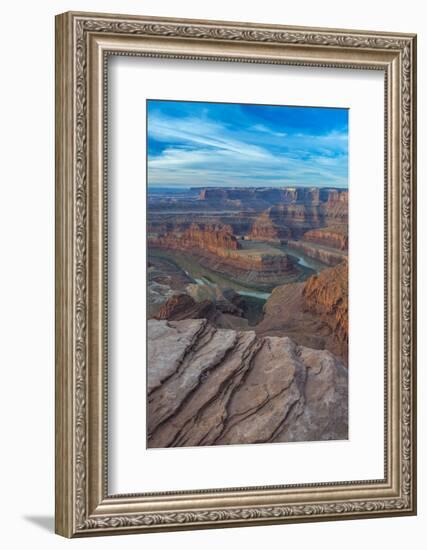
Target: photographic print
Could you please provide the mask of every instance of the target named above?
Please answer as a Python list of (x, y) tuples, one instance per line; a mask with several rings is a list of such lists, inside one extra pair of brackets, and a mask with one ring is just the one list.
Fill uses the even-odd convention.
[(348, 110), (333, 108), (147, 100), (147, 285), (148, 347), (147, 374), (147, 447), (152, 448), (348, 439)]

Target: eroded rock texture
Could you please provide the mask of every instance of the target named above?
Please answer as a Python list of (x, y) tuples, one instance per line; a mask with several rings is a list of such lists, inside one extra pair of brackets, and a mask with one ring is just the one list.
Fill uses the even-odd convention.
[(269, 247), (265, 249), (249, 250), (243, 250), (241, 244), (234, 235), (230, 226), (219, 225), (215, 226), (193, 224), (182, 232), (175, 230), (166, 234), (153, 234), (148, 238), (149, 246), (162, 249), (187, 252), (191, 254), (205, 265), (214, 271), (227, 273), (234, 276), (248, 278), (264, 284), (273, 281), (284, 274), (292, 274), (296, 273), (295, 267), (288, 255), (274, 248)]
[(271, 208), (260, 214), (255, 220), (249, 233), (246, 238), (250, 240), (257, 240), (275, 242), (279, 243), (285, 239), (290, 238), (291, 234), (290, 230), (283, 224), (283, 220), (277, 215), (277, 209)]
[(315, 230), (310, 230), (303, 235), (303, 239), (306, 241), (310, 241), (314, 243), (344, 251), (348, 251), (348, 230), (347, 225), (340, 225), (342, 226), (331, 227), (327, 227)]
[(347, 383), (347, 370), (339, 359), (328, 351), (321, 351), (299, 346), (288, 337), (259, 337), (252, 331), (241, 331), (214, 328), (206, 319), (178, 321), (165, 321), (149, 320), (148, 325), (148, 447), (187, 446), (346, 439), (348, 434)]
[(345, 260), (334, 268), (327, 269), (312, 277), (306, 283), (303, 292), (305, 309), (315, 315), (325, 322), (331, 327), (335, 340), (339, 345), (339, 349), (338, 353), (346, 357), (348, 353), (348, 262)]
[(209, 226), (200, 225), (193, 223), (190, 227), (182, 232), (179, 232), (175, 229), (168, 233), (152, 238), (152, 242), (157, 246), (171, 249), (182, 250), (186, 250), (201, 249), (219, 255), (223, 255), (232, 250), (237, 250), (241, 247), (232, 232), (232, 228), (228, 226), (217, 225)]
[(346, 257), (346, 252), (333, 248), (328, 247), (312, 242), (300, 240), (301, 241), (288, 241), (287, 245), (290, 248), (301, 252), (309, 257), (319, 261), (325, 265), (330, 266), (334, 266), (343, 261)]
[(263, 320), (254, 328), (259, 336), (288, 336), (298, 344), (317, 349), (327, 349), (342, 359), (346, 366), (348, 362), (348, 264), (345, 259), (338, 266), (324, 270), (320, 273), (309, 278), (306, 282), (289, 284), (276, 287), (265, 304)]

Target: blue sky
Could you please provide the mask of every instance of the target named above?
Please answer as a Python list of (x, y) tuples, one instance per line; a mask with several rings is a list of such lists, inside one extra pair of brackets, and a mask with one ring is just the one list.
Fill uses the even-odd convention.
[(316, 107), (302, 107), (147, 100), (148, 156), (148, 186), (165, 187), (231, 186), (235, 187), (304, 185), (348, 187), (348, 110)]

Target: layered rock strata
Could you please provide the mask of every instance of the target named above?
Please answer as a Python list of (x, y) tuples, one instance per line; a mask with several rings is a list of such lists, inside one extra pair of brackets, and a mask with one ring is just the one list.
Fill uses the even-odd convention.
[(214, 320), (216, 311), (213, 303), (209, 300), (205, 300), (197, 303), (192, 297), (187, 294), (181, 293), (172, 296), (161, 306), (155, 318), (161, 320), (173, 320), (196, 319), (204, 318)]
[(252, 226), (250, 231), (246, 237), (249, 240), (258, 240), (279, 243), (283, 240), (288, 238), (292, 235), (289, 229), (281, 223), (281, 220), (277, 220), (270, 208), (267, 212), (264, 212), (257, 217)]
[(250, 239), (280, 240), (284, 238), (299, 239), (303, 233), (309, 230), (339, 224), (347, 225), (348, 221), (348, 191), (335, 188), (310, 188), (297, 186), (278, 188), (210, 188), (193, 190), (187, 198), (183, 195), (175, 195), (171, 198), (160, 195), (150, 195), (148, 229), (151, 234), (164, 235), (189, 230), (192, 224), (215, 227), (217, 225), (228, 226), (234, 235), (245, 236)]
[(303, 235), (303, 240), (315, 243), (342, 251), (348, 251), (348, 241), (347, 228), (343, 226), (338, 227), (327, 227), (315, 230), (310, 230)]
[(240, 201), (244, 202), (263, 201), (271, 203), (288, 203), (317, 204), (325, 202), (348, 202), (348, 191), (336, 188), (321, 187), (289, 186), (280, 188), (274, 187), (246, 188), (212, 188), (199, 188), (199, 201), (211, 201), (215, 202), (224, 201)]
[(147, 277), (148, 281), (147, 288), (147, 315), (150, 318), (157, 314), (161, 306), (178, 291), (190, 283), (191, 279), (180, 269), (172, 263), (162, 259), (156, 258), (150, 258), (147, 271)]
[(335, 248), (331, 248), (314, 242), (300, 240), (298, 241), (287, 241), (287, 246), (292, 249), (299, 251), (307, 256), (316, 260), (328, 266), (334, 266), (342, 262), (347, 256), (346, 252)]
[(335, 268), (322, 271), (317, 275), (313, 276), (305, 282), (303, 293), (305, 309), (311, 313), (317, 316), (327, 324), (332, 330), (334, 338), (339, 347), (339, 354), (345, 358), (348, 353), (348, 262), (345, 260)]
[(264, 306), (264, 315), (262, 321), (254, 328), (259, 336), (287, 336), (293, 339), (298, 344), (318, 349), (327, 349), (342, 359), (344, 364), (348, 365), (348, 263), (344, 261), (339, 265), (333, 268), (326, 269), (319, 274), (311, 277), (305, 283), (296, 283), (279, 286), (275, 288)]
[(231, 227), (200, 226), (193, 223), (190, 228), (181, 233), (175, 232), (149, 237), (149, 245), (154, 248), (163, 248), (169, 250), (185, 251), (195, 256), (202, 256), (204, 265), (216, 271), (224, 271), (247, 280), (257, 280), (262, 283), (266, 283), (277, 280), (280, 275), (296, 273), (295, 266), (289, 257), (284, 253), (271, 247), (267, 250), (243, 250), (241, 244), (231, 232)]
[(183, 250), (189, 250), (200, 249), (221, 256), (227, 256), (229, 251), (236, 250), (240, 248), (239, 242), (233, 234), (232, 229), (228, 226), (201, 226), (197, 224), (192, 224), (189, 228), (181, 232), (177, 231), (173, 231), (159, 235), (155, 237), (149, 237), (149, 241), (156, 246), (165, 248)]
[(243, 317), (244, 313), (243, 309), (239, 308), (230, 301), (223, 301), (217, 302), (208, 299), (197, 301), (190, 295), (183, 293), (178, 293), (171, 296), (160, 308), (157, 314), (154, 318), (160, 320), (206, 319), (216, 326), (222, 328), (235, 328), (244, 329), (248, 328), (248, 320)]
[(259, 337), (252, 331), (219, 330), (204, 320), (168, 321), (153, 321), (148, 322), (148, 447), (165, 447), (346, 439), (348, 435), (347, 371), (340, 360), (328, 351), (320, 351), (296, 345), (290, 338)]
[[(273, 241), (277, 242), (289, 238), (298, 239), (304, 236), (309, 232), (315, 230), (323, 231), (331, 227), (330, 233), (343, 235), (347, 228), (347, 205), (340, 201), (311, 205), (295, 203), (287, 204), (280, 203), (269, 208), (257, 216), (253, 222), (250, 230), (247, 234), (247, 239)], [(319, 236), (320, 239), (325, 238), (324, 234)]]

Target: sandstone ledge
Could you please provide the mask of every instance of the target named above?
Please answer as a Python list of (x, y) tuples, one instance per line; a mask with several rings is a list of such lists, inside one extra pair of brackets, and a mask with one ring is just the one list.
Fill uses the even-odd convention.
[(315, 350), (297, 345), (288, 337), (259, 337), (253, 332), (215, 328), (203, 319), (178, 321), (163, 321), (149, 320), (148, 325), (148, 448), (165, 447), (347, 439), (348, 435), (347, 370), (336, 356), (325, 350)]

